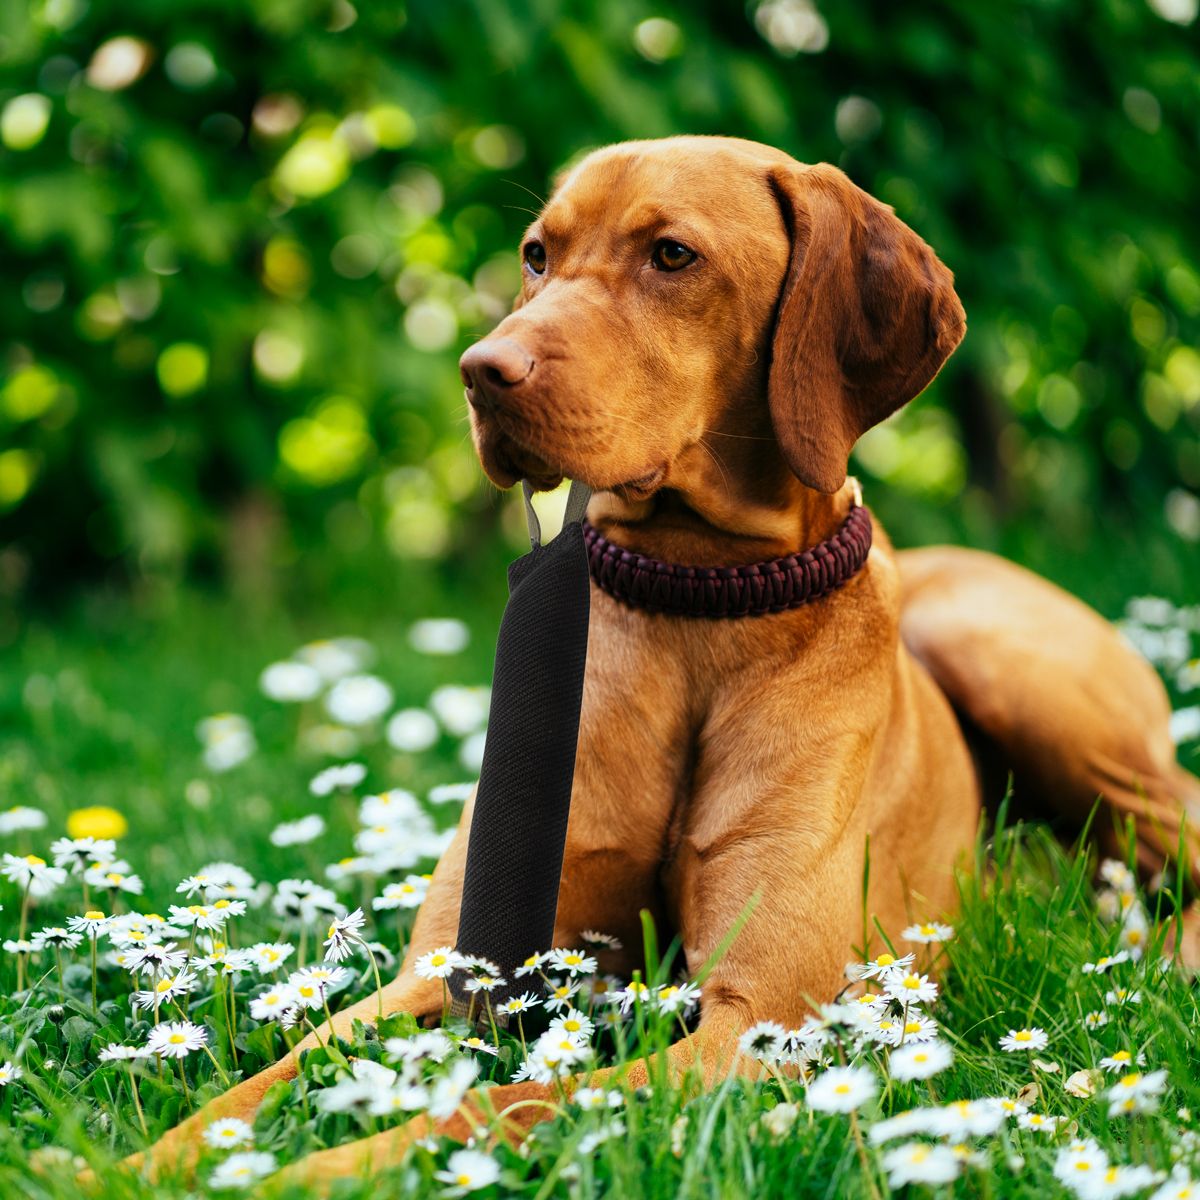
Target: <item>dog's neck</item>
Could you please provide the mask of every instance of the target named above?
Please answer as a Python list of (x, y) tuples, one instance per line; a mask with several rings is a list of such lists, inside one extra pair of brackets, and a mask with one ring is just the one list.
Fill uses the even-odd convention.
[(717, 436), (698, 441), (673, 463), (664, 487), (646, 499), (633, 498), (616, 491), (597, 492), (588, 508), (589, 521), (609, 540), (636, 553), (674, 563), (719, 566), (741, 565), (800, 552), (829, 538), (846, 518), (854, 499), (850, 484), (831, 496), (804, 487), (785, 464), (773, 438)]

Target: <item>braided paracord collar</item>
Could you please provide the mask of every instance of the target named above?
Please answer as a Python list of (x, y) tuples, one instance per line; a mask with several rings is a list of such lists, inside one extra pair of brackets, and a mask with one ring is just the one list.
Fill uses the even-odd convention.
[(810, 550), (754, 564), (730, 567), (687, 566), (664, 562), (633, 553), (609, 541), (585, 520), (582, 526), (592, 580), (605, 592), (629, 606), (661, 614), (708, 618), (758, 616), (793, 609), (825, 596), (847, 583), (865, 564), (872, 544), (872, 523), (867, 508), (855, 504), (836, 533)]

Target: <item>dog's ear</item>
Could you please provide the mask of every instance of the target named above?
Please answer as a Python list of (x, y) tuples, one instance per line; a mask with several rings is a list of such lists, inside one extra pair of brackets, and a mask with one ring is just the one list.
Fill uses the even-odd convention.
[(965, 314), (953, 287), (953, 276), (923, 240), (895, 216), (894, 212), (859, 189), (839, 169), (823, 165), (778, 169), (769, 176), (790, 240), (790, 262), (777, 309), (768, 388), (771, 421), (786, 461), (802, 482), (821, 492), (834, 493), (844, 484), (850, 451), (860, 436), (926, 388), (965, 333)]

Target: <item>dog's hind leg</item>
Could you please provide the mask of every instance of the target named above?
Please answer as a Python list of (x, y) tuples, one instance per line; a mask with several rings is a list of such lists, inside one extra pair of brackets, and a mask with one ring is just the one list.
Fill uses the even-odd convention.
[(1196, 876), (1200, 829), (1200, 781), (1178, 765), (1168, 727), (1170, 709), (1166, 692), (1153, 669), (1093, 610), (1041, 578), (996, 556), (971, 550), (941, 547), (901, 552), (897, 557), (902, 583), (901, 637), (914, 656), (927, 668), (955, 707), (997, 746), (1027, 798), (1035, 798), (1044, 813), (1065, 816), (1074, 828), (1082, 826), (1098, 800), (1102, 801), (1094, 831), (1104, 853), (1125, 857), (1125, 823), (1132, 817), (1137, 866), (1150, 879), (1184, 848), (1189, 874)]

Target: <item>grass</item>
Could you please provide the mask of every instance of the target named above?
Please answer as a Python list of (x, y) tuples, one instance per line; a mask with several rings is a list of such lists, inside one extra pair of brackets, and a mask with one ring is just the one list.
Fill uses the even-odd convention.
[[(1192, 1112), (1200, 1113), (1196, 993), (1185, 971), (1158, 968), (1170, 921), (1162, 920), (1144, 957), (1103, 976), (1083, 974), (1081, 965), (1118, 948), (1122, 925), (1101, 918), (1089, 855), (1068, 853), (1042, 828), (1001, 824), (981, 839), (976, 870), (962, 876), (955, 937), (942, 949), (915, 947), (927, 962), (936, 956), (943, 992), (931, 1010), (954, 1053), (954, 1065), (927, 1083), (888, 1080), (886, 1050), (833, 1045), (833, 1058), (856, 1057), (881, 1087), (853, 1120), (807, 1107), (802, 1084), (782, 1070), (755, 1084), (734, 1078), (710, 1092), (662, 1077), (612, 1110), (585, 1112), (572, 1105), (538, 1129), (523, 1155), (501, 1144), (493, 1152), (503, 1174), (479, 1195), (665, 1197), (876, 1197), (889, 1191), (881, 1156), (907, 1139), (877, 1147), (854, 1136), (890, 1114), (955, 1100), (1022, 1096), (1031, 1109), (1062, 1119), (1054, 1134), (1023, 1130), (1010, 1118), (992, 1135), (961, 1140), (970, 1161), (942, 1193), (1020, 1198), (1067, 1194), (1052, 1174), (1058, 1153), (1074, 1137), (1091, 1136), (1114, 1162), (1200, 1171)], [(319, 717), (313, 706), (281, 706), (262, 697), (255, 684), (261, 667), (321, 632), (365, 634), (377, 651), (376, 672), (395, 686), (397, 707), (424, 705), (439, 685), (487, 682), (494, 625), (477, 625), (468, 651), (448, 658), (417, 654), (405, 640), (410, 621), (443, 608), (437, 591), (414, 586), (403, 596), (404, 612), (385, 619), (361, 616), (332, 631), (307, 618), (258, 617), (231, 604), (184, 592), (169, 613), (136, 620), (125, 605), (101, 602), (29, 633), (0, 669), (0, 780), (6, 805), (28, 805), (48, 814), (47, 828), (5, 836), (0, 851), (42, 853), (75, 809), (110, 805), (130, 820), (119, 850), (145, 881), (144, 909), (167, 910), (179, 880), (207, 862), (231, 860), (270, 884), (289, 877), (325, 881), (325, 867), (350, 853), (357, 826), (357, 797), (344, 792), (318, 801), (307, 782), (329, 760), (297, 749)], [(247, 1073), (286, 1051), (279, 1029), (250, 1020), (247, 1006), (265, 982), (249, 971), (236, 983), (236, 1066), (229, 1045), (228, 991), (210, 977), (184, 1000), (191, 1018), (209, 1026), (215, 1062), (197, 1053), (186, 1060), (186, 1080), (153, 1062), (99, 1064), (98, 1051), (110, 1043), (139, 1044), (150, 1026), (130, 1013), (126, 973), (101, 966), (97, 1012), (86, 945), (68, 955), (61, 989), (53, 956), (32, 957), (33, 990), (18, 991), (15, 955), (0, 957), (0, 1060), (19, 1061), (24, 1077), (0, 1089), (0, 1195), (69, 1200), (85, 1194), (73, 1177), (78, 1157), (94, 1166), (110, 1199), (218, 1195), (207, 1182), (223, 1155), (213, 1150), (202, 1166), (198, 1186), (168, 1179), (154, 1188), (112, 1164), (146, 1142), (130, 1088), (133, 1079), (151, 1139), (221, 1088), (220, 1073)], [(290, 1084), (274, 1088), (256, 1123), (255, 1144), (284, 1162), (380, 1127), (381, 1118), (320, 1111), (315, 1096), (345, 1077), (341, 1054), (379, 1060), (382, 1042), (363, 1028), (354, 1045), (313, 1052), (304, 1061), (305, 1090)], [(1169, 1083), (1156, 1112), (1110, 1118), (1103, 1095), (1073, 1096), (1063, 1083), (1121, 1048), (1146, 1054), (1146, 1070), (1164, 1069)], [(465, 779), (459, 740), (444, 733), (425, 753), (401, 754), (375, 738), (355, 755), (370, 772), (356, 794), (403, 786), (424, 797), (433, 786)], [(258, 740), (257, 753), (226, 774), (204, 769), (194, 726), (218, 710), (245, 714)], [(679, 1036), (678, 1021), (644, 1011), (618, 1034), (597, 1039), (603, 1060), (631, 1061)], [(447, 1193), (437, 1178), (453, 1146), (417, 1151), (388, 1181), (388, 1193), (419, 1197)], [(326, 833), (308, 844), (277, 848), (268, 836), (277, 823), (316, 811), (326, 816)], [(74, 878), (30, 914), (34, 930), (83, 912), (79, 883)], [(284, 935), (266, 902), (235, 922), (239, 945)], [(1037, 1054), (1002, 1052), (998, 1038), (1025, 1025), (1046, 1030), (1049, 1045)], [(480, 1057), (484, 1078), (507, 1080), (522, 1057), (514, 1037), (502, 1034), (500, 1057)], [(395, 912), (381, 914), (368, 930), (393, 955), (400, 952), (408, 920)], [(0, 933), (17, 937), (22, 891), (0, 879)], [(349, 908), (378, 893), (380, 885), (353, 878), (337, 888)], [(365, 959), (355, 958), (353, 982), (335, 1005), (372, 990)], [(1141, 1003), (1105, 1006), (1104, 995), (1115, 983), (1141, 992)], [(344, 1180), (339, 1195), (374, 1196), (378, 1183)], [(782, 1124), (789, 1100), (800, 1105), (786, 1132), (772, 1133), (763, 1117)], [(1082, 1018), (1107, 1007), (1109, 1023), (1089, 1032)], [(454, 822), (453, 805), (429, 808), (438, 827)], [(412, 1026), (395, 1017), (382, 1033), (404, 1037)], [(474, 606), (499, 616), (499, 596)]]

